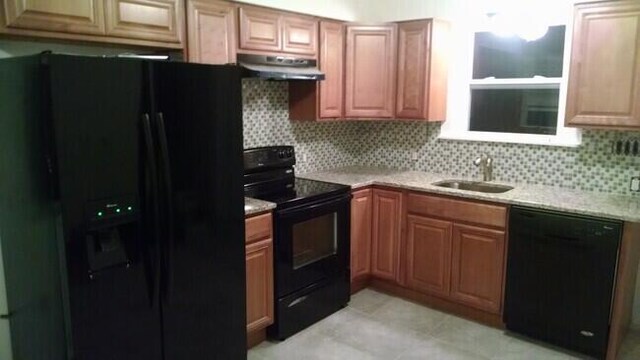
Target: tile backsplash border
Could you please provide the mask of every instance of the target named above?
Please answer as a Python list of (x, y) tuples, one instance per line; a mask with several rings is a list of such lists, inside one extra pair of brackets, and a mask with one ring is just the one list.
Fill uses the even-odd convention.
[(627, 132), (596, 130), (583, 130), (583, 143), (576, 148), (552, 146), (447, 140), (437, 139), (440, 123), (379, 121), (308, 122), (292, 121), (288, 120), (288, 83), (247, 79), (243, 81), (244, 127), (244, 148), (283, 144), (295, 146), (298, 160), (295, 170), (301, 173), (351, 165), (366, 165), (434, 172), (453, 176), (478, 177), (480, 172), (472, 163), (473, 159), (484, 152), (494, 157), (494, 175), (496, 180), (533, 184), (539, 184), (590, 191), (632, 195), (640, 195), (629, 190), (630, 177), (640, 175), (640, 157), (613, 155), (610, 147), (617, 138), (640, 138), (640, 132)]

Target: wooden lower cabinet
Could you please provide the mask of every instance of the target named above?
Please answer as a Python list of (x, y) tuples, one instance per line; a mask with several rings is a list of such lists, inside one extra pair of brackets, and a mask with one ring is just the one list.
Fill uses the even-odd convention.
[(465, 225), (455, 224), (453, 228), (453, 246), (451, 270), (451, 289), (450, 298), (482, 310), (497, 313), (501, 312), (504, 271), (505, 232), (501, 231)]
[(368, 276), (371, 272), (371, 252), (372, 230), (372, 189), (365, 189), (354, 192), (351, 202), (351, 259), (350, 264), (351, 276), (351, 280)]
[(407, 220), (407, 233), (406, 280), (407, 286), (415, 290), (435, 295), (448, 296), (450, 288), (451, 252), (452, 241), (451, 237), (453, 224), (448, 221), (442, 221), (420, 216), (408, 215)]
[(246, 289), (247, 331), (250, 332), (263, 329), (273, 323), (274, 315), (273, 250), (272, 225), (272, 217), (270, 213), (248, 218), (246, 221)]
[(398, 282), (400, 279), (400, 251), (402, 228), (402, 204), (403, 195), (401, 191), (396, 191), (377, 189), (373, 189), (372, 197), (373, 201), (372, 240), (372, 247), (371, 270), (372, 275), (379, 278)]
[(504, 277), (505, 249), (506, 236), (504, 230), (506, 226), (507, 208), (501, 205), (419, 193), (408, 193), (407, 198), (407, 222), (406, 251), (403, 257), (406, 263), (406, 286), (420, 293), (437, 296), (443, 299), (497, 315), (501, 314)]

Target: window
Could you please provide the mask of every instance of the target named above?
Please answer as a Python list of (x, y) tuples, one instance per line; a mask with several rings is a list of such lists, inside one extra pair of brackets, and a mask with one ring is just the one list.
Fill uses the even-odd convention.
[(489, 31), (474, 32), (469, 40), (472, 45), (465, 56), (469, 61), (461, 66), (467, 66), (466, 79), (459, 79), (459, 85), (453, 84), (452, 91), (466, 96), (460, 96), (454, 100), (457, 104), (442, 127), (440, 138), (469, 140), (492, 141), (577, 146), (580, 142), (579, 130), (564, 127), (564, 104), (566, 96), (566, 77), (569, 52), (565, 43), (568, 38), (564, 24), (548, 27), (546, 34), (535, 40), (526, 40), (517, 36), (501, 36)]

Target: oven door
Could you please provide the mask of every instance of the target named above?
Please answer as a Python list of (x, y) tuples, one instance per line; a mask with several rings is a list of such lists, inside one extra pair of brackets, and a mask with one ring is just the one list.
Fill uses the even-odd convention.
[(339, 196), (295, 207), (276, 211), (275, 230), (275, 284), (277, 297), (282, 297), (326, 279), (349, 273), (350, 231), (350, 193)]

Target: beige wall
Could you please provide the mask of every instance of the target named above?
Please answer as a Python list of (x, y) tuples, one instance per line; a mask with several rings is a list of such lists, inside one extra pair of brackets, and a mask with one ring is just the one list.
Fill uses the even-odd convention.
[[(357, 20), (355, 9), (357, 0), (242, 0), (238, 2), (241, 2), (270, 7), (319, 16), (350, 21)], [(387, 2), (384, 0), (374, 0), (371, 2)]]

